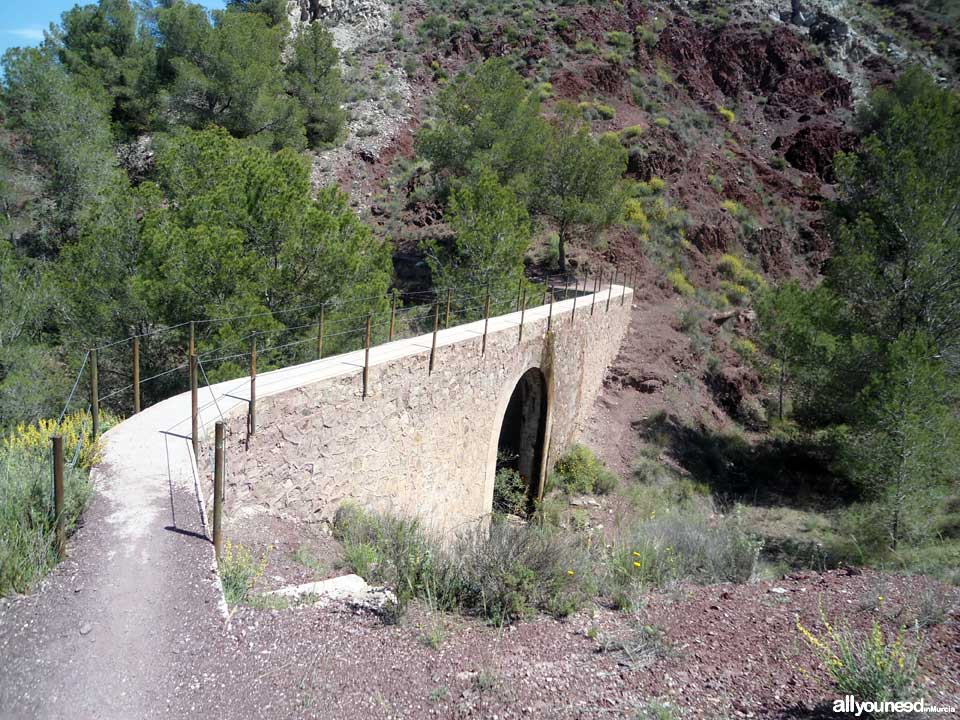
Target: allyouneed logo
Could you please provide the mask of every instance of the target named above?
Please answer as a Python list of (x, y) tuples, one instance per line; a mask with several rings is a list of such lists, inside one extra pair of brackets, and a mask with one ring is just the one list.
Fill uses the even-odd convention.
[(958, 708), (951, 706), (939, 706), (927, 705), (923, 698), (916, 701), (885, 701), (881, 702), (869, 701), (860, 702), (852, 695), (847, 695), (840, 699), (834, 700), (833, 711), (837, 713), (852, 713), (856, 718), (864, 714), (870, 715), (881, 713), (956, 713)]

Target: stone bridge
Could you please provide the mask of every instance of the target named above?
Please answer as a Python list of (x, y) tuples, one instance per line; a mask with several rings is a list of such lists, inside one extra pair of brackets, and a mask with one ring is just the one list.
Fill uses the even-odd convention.
[[(547, 469), (576, 439), (587, 418), (606, 369), (616, 355), (629, 323), (632, 290), (615, 284), (611, 289), (526, 310), (522, 320), (519, 312), (490, 318), (484, 343), (484, 320), (438, 331), (433, 371), (429, 369), (432, 334), (382, 344), (370, 350), (367, 397), (362, 393), (363, 350), (261, 375), (257, 381), (257, 431), (246, 438), (246, 402), (234, 402), (224, 414), (228, 429), (225, 506), (228, 517), (243, 507), (255, 506), (308, 521), (329, 520), (343, 501), (350, 501), (377, 509), (421, 514), (446, 531), (490, 513), (497, 462), (514, 467), (527, 480), (529, 496), (539, 497)], [(245, 384), (217, 389), (222, 398), (245, 399), (249, 392)], [(208, 405), (201, 415), (209, 427), (215, 408)]]
[[(329, 519), (343, 500), (423, 515), (449, 530), (490, 512), (498, 451), (529, 480), (530, 494), (539, 493), (545, 469), (575, 438), (629, 324), (631, 290), (616, 286), (588, 296), (554, 303), (525, 311), (521, 341), (519, 312), (490, 319), (483, 350), (484, 321), (439, 331), (433, 372), (428, 371), (432, 334), (371, 348), (367, 397), (362, 394), (363, 350), (265, 373), (257, 378), (258, 430), (246, 448), (245, 425), (250, 380), (236, 379), (200, 389), (200, 424), (207, 449), (214, 421), (224, 418), (232, 432), (226, 454), (228, 514), (257, 505), (310, 520)], [(68, 558), (52, 571), (37, 592), (0, 608), (0, 717), (86, 718), (152, 718), (196, 715), (197, 692), (216, 693), (223, 682), (224, 620), (229, 618), (217, 575), (201, 489), (211, 489), (208, 449), (196, 459), (191, 448), (191, 396), (186, 392), (150, 406), (104, 433), (103, 461), (92, 471), (95, 492), (81, 526), (69, 542)], [(220, 713), (230, 702), (216, 701), (209, 705)], [(216, 670), (201, 680), (198, 666)]]

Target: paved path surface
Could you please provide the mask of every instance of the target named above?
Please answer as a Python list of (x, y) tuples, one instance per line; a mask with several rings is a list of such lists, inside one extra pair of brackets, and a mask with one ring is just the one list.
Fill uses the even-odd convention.
[[(0, 603), (0, 718), (122, 719), (187, 717), (202, 711), (219, 717), (225, 708), (209, 708), (200, 690), (212, 676), (199, 674), (222, 645), (225, 617), (211, 546), (206, 536), (196, 490), (197, 483), (211, 483), (209, 468), (201, 468), (198, 479), (189, 445), (190, 399), (187, 393), (168, 399), (119, 424), (104, 435), (104, 462), (93, 471), (95, 494), (81, 527), (68, 544), (69, 556), (30, 595)], [(358, 351), (259, 375), (257, 396), (264, 397), (333, 377), (362, 372), (364, 352)], [(202, 389), (200, 399), (204, 442), (208, 444), (214, 420), (245, 408), (249, 383), (243, 378)], [(430, 334), (378, 346), (371, 351), (371, 365), (430, 351)], [(483, 332), (483, 320), (439, 332), (438, 347), (474, 338)], [(488, 333), (517, 331), (519, 312), (490, 319)], [(527, 321), (545, 318), (550, 308), (543, 306), (526, 311)], [(554, 316), (571, 312), (574, 300), (554, 303)], [(582, 312), (590, 304), (590, 296), (578, 300)], [(613, 298), (617, 302), (623, 289), (614, 285)], [(605, 290), (597, 296), (597, 304), (608, 300)]]

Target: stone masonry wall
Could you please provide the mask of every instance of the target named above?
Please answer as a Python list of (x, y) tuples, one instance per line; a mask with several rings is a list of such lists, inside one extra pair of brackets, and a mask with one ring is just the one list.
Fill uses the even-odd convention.
[(548, 404), (547, 429), (548, 467), (575, 441), (591, 409), (606, 370), (616, 356), (630, 319), (631, 293), (622, 307), (617, 297), (606, 312), (599, 299), (593, 316), (581, 305), (572, 323), (570, 313), (556, 313), (548, 335), (545, 320), (526, 323), (521, 344), (515, 327), (488, 335), (486, 355), (481, 357), (481, 337), (438, 348), (434, 372), (427, 374), (429, 351), (369, 369), (369, 397), (362, 399), (360, 372), (258, 400), (258, 432), (244, 449), (245, 416), (230, 417), (225, 509), (229, 516), (246, 506), (256, 505), (274, 514), (288, 514), (307, 521), (329, 520), (345, 500), (377, 509), (419, 514), (442, 530), (454, 530), (490, 512), (499, 432), (509, 399), (521, 375), (532, 367), (541, 367), (547, 379)]

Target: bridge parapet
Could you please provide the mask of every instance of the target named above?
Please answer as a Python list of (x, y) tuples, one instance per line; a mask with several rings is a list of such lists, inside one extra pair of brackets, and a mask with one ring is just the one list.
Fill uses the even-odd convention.
[[(490, 318), (483, 350), (484, 320), (439, 331), (433, 372), (429, 372), (431, 334), (396, 341), (370, 349), (368, 396), (362, 396), (363, 351), (355, 352), (261, 375), (258, 379), (257, 432), (246, 442), (246, 420), (242, 402), (226, 413), (229, 433), (226, 509), (228, 516), (245, 506), (259, 506), (309, 521), (330, 520), (340, 504), (349, 501), (377, 509), (420, 514), (447, 531), (490, 513), (501, 430), (518, 382), (532, 367), (541, 369), (546, 384), (546, 411), (541, 432), (544, 452), (537, 457), (542, 469), (550, 466), (575, 440), (588, 417), (605, 372), (617, 353), (629, 323), (632, 289), (614, 285), (611, 290), (525, 310), (522, 335), (520, 312)], [(232, 394), (243, 398), (242, 387)]]

